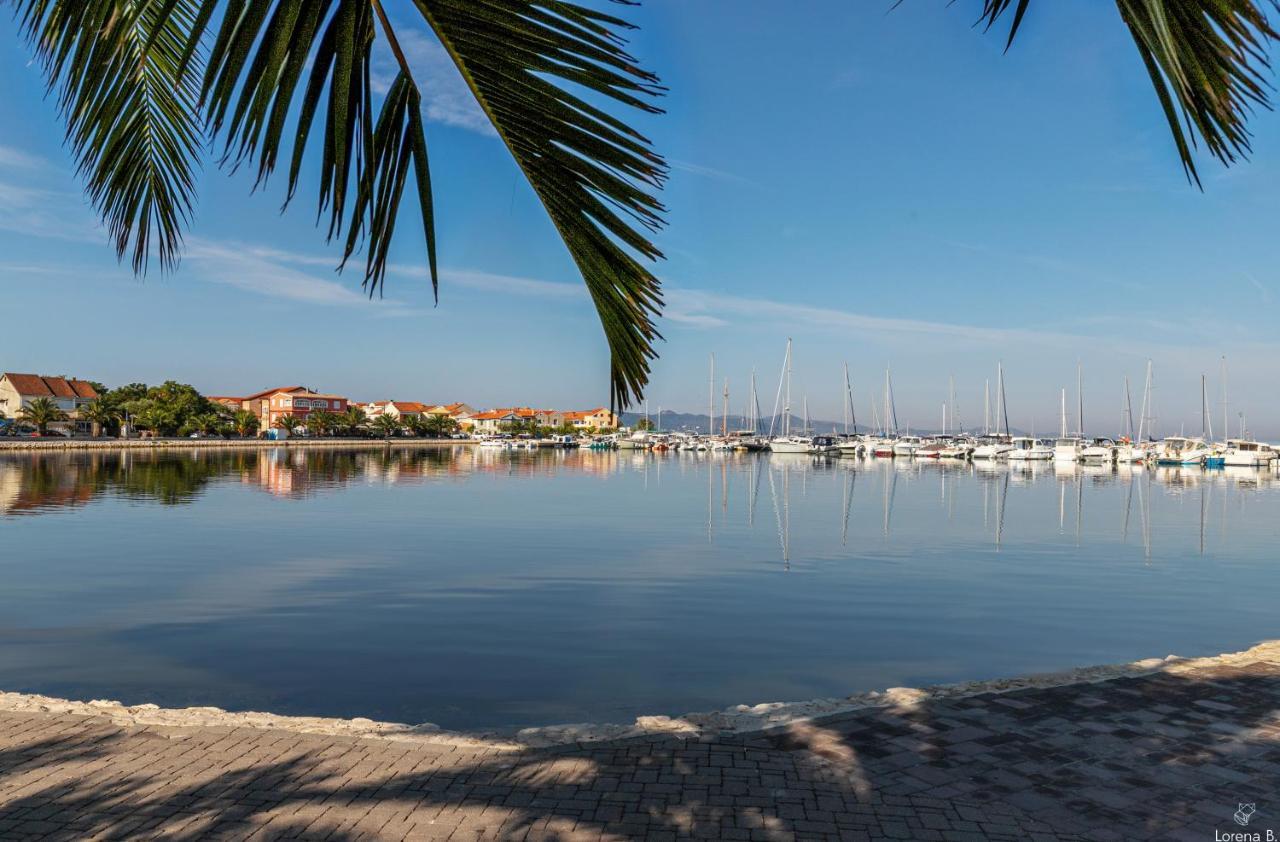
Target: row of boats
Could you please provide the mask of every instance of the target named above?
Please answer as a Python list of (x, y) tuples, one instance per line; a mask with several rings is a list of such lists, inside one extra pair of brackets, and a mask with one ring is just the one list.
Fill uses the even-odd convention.
[(613, 442), (618, 449), (665, 451), (769, 451), (775, 453), (886, 459), (930, 459), (1075, 462), (1102, 464), (1122, 463), (1214, 467), (1222, 466), (1267, 467), (1280, 460), (1280, 447), (1259, 441), (1232, 439), (1217, 443), (1206, 442), (1203, 438), (1178, 436), (1141, 442), (1119, 439), (1072, 436), (1050, 439), (1027, 436), (993, 435), (920, 436), (824, 435), (791, 434), (769, 438), (745, 430), (722, 436), (703, 436), (685, 433), (638, 432)]

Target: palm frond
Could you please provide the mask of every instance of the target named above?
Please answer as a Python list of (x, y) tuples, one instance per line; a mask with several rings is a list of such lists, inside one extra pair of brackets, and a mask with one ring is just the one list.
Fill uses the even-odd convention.
[(189, 0), (16, 0), (21, 27), (34, 47), (67, 124), (67, 137), (90, 197), (101, 215), (121, 260), (129, 252), (134, 272), (145, 272), (154, 246), (162, 269), (171, 269), (177, 264), (183, 229), (190, 219), (195, 193), (195, 167), (203, 136), (197, 108), (200, 55), (191, 38), (203, 3)]
[[(1116, 0), (1122, 19), (1128, 27), (1156, 91), (1188, 179), (1201, 185), (1193, 154), (1201, 139), (1209, 152), (1227, 166), (1246, 156), (1252, 151), (1247, 121), (1256, 106), (1269, 109), (1269, 43), (1280, 38), (1266, 16), (1265, 7), (1280, 11), (1278, 0)], [(985, 0), (981, 20), (989, 28), (1011, 8), (1015, 9), (1008, 40), (1011, 44), (1031, 0), (1001, 0)]]
[(663, 208), (653, 195), (666, 179), (667, 167), (644, 136), (565, 86), (571, 85), (609, 101), (654, 114), (659, 111), (650, 100), (663, 92), (655, 76), (639, 67), (616, 32), (631, 28), (625, 21), (574, 3), (557, 0), (413, 0), (416, 6), (440, 39), (547, 210), (582, 275), (599, 314), (611, 354), (611, 403), (624, 408), (640, 397), (647, 382), (654, 341), (660, 337), (653, 320), (662, 306), (659, 281), (636, 257), (655, 260), (662, 255), (647, 237), (661, 227)]

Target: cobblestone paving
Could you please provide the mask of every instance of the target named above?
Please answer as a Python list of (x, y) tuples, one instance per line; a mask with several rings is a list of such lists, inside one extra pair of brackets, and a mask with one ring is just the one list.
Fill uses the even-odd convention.
[(938, 701), (908, 709), (867, 710), (793, 726), (777, 733), (692, 740), (652, 738), (526, 751), (414, 744), (244, 728), (122, 727), (101, 718), (58, 714), (0, 712), (0, 839), (341, 840), (619, 839), (860, 840), (1215, 840), (1215, 832), (1241, 832), (1231, 817), (1241, 803), (1256, 803), (1248, 832), (1280, 831), (1280, 667), (1258, 664)]

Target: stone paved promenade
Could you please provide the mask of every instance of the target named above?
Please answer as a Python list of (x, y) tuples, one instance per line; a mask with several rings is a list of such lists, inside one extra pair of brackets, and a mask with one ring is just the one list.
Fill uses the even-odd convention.
[[(632, 839), (1171, 840), (1206, 842), (1233, 832), (1280, 833), (1280, 663), (1236, 661), (1188, 671), (930, 701), (911, 707), (868, 709), (746, 737), (654, 737), (545, 749), (423, 744), (231, 727), (119, 726), (104, 718), (60, 713), (0, 712), (0, 839), (389, 839)], [(1231, 821), (1241, 801), (1257, 804), (1247, 829)]]

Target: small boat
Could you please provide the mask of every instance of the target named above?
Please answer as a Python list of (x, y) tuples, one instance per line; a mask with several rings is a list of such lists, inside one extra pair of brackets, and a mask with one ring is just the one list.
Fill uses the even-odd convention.
[(976, 442), (971, 455), (974, 460), (994, 460), (1005, 459), (1012, 450), (1012, 445), (1008, 436), (1000, 436), (993, 435), (980, 437)]
[(925, 442), (915, 451), (915, 458), (920, 459), (940, 459), (942, 455), (942, 451), (950, 445), (950, 441), (943, 439), (933, 439)]
[(814, 441), (810, 437), (794, 435), (777, 436), (768, 443), (770, 451), (776, 453), (813, 453)]
[(1271, 465), (1280, 455), (1271, 445), (1262, 442), (1239, 439), (1229, 439), (1226, 443), (1226, 448), (1222, 455), (1224, 466), (1241, 467), (1265, 467)]
[(1007, 457), (1010, 461), (1043, 461), (1053, 459), (1054, 453), (1053, 447), (1046, 441), (1032, 437), (1020, 436), (1011, 438), (1012, 449), (1008, 452)]
[(918, 436), (906, 435), (898, 439), (893, 446), (893, 454), (895, 458), (900, 457), (910, 458), (915, 456), (918, 451), (923, 445), (923, 440)]
[(1165, 438), (1157, 448), (1155, 456), (1157, 465), (1196, 466), (1203, 465), (1212, 454), (1211, 450), (1203, 439), (1177, 436)]
[(1119, 449), (1119, 445), (1113, 440), (1108, 438), (1096, 438), (1083, 448), (1080, 455), (1082, 461), (1095, 464), (1101, 463), (1107, 464), (1116, 462)]
[(965, 438), (955, 440), (950, 443), (940, 451), (940, 458), (949, 459), (956, 459), (967, 460), (971, 458), (976, 446), (974, 440)]
[(1085, 446), (1084, 439), (1078, 436), (1066, 436), (1055, 439), (1053, 451), (1053, 460), (1059, 462), (1077, 462), (1081, 460)]

